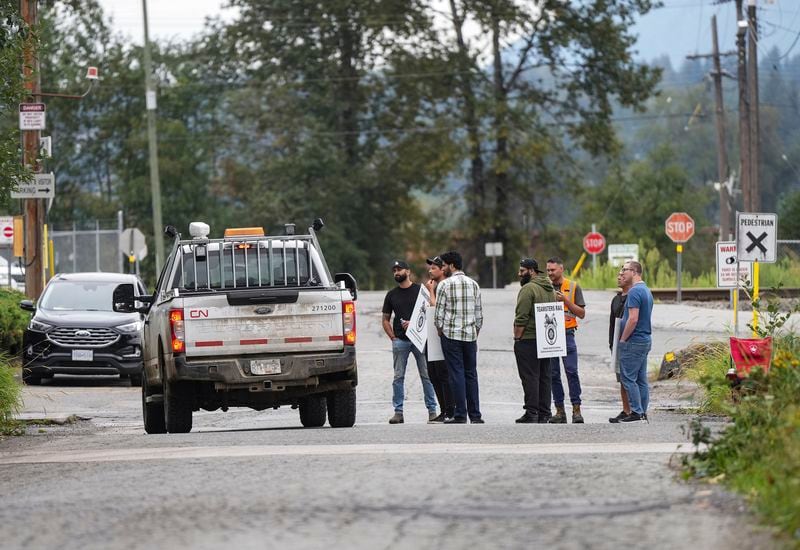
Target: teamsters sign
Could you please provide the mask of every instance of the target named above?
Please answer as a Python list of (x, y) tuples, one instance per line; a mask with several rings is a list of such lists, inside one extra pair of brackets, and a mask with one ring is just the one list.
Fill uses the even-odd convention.
[(549, 303), (534, 304), (534, 311), (536, 328), (537, 354), (539, 358), (561, 357), (567, 355), (567, 350), (565, 328), (565, 320), (563, 308), (563, 304), (559, 302), (553, 302)]

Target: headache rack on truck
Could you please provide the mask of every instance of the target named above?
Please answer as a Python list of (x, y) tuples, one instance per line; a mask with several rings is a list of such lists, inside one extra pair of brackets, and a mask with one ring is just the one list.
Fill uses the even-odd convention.
[(246, 228), (227, 232), (222, 239), (210, 239), (201, 234), (189, 240), (177, 240), (173, 252), (178, 256), (171, 274), (172, 282), (171, 287), (186, 291), (206, 291), (276, 287), (311, 287), (330, 288), (334, 283), (317, 241), (313, 228), (309, 228), (309, 234), (297, 235), (265, 236), (260, 228)]

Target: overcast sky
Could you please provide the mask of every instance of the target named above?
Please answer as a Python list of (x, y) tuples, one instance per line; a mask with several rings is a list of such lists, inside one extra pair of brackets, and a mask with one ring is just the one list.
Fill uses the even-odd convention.
[[(714, 0), (663, 0), (664, 6), (643, 18), (635, 28), (639, 38), (638, 49), (640, 58), (649, 61), (665, 53), (669, 54), (673, 64), (677, 68), (687, 54), (706, 53), (710, 51), (710, 17), (717, 14), (721, 51), (733, 49), (736, 30), (733, 1), (723, 4), (713, 5)], [(185, 39), (201, 31), (205, 18), (209, 16), (235, 17), (234, 10), (221, 8), (227, 0), (149, 0), (148, 7), (151, 39)], [(796, 43), (800, 34), (800, 0), (757, 0), (762, 34), (760, 45), (763, 52), (775, 45), (783, 54), (792, 48), (791, 55), (800, 54), (800, 44)], [(99, 0), (105, 11), (113, 17), (115, 28), (140, 43), (143, 36), (141, 0)]]

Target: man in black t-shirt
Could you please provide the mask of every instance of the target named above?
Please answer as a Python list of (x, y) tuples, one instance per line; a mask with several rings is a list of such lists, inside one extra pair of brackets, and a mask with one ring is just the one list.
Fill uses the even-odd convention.
[(387, 293), (383, 306), (383, 327), (392, 344), (394, 370), (393, 387), (393, 398), (394, 414), (389, 421), (390, 425), (403, 423), (404, 379), (409, 353), (413, 354), (415, 359), (422, 384), (425, 403), (429, 413), (429, 420), (435, 419), (437, 415), (435, 392), (429, 377), (425, 355), (417, 349), (407, 337), (406, 332), (421, 288), (419, 284), (410, 282), (411, 268), (404, 260), (394, 260), (392, 267), (393, 273), (398, 286)]
[[(622, 277), (623, 272), (619, 271), (617, 279), (617, 285), (621, 290), (613, 298), (611, 304), (609, 331), (609, 348), (613, 351), (615, 327), (619, 319), (623, 318), (628, 291), (630, 287)], [(616, 416), (609, 418), (609, 422), (613, 423), (617, 423), (631, 412), (627, 394), (624, 385), (621, 384), (619, 365), (618, 359), (614, 366), (617, 382), (620, 382), (620, 392), (623, 411)]]

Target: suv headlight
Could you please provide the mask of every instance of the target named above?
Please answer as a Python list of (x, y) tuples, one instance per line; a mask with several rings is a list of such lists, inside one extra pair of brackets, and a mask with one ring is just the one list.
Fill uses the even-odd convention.
[(128, 324), (120, 325), (115, 327), (119, 332), (126, 333), (135, 333), (141, 331), (143, 327), (143, 321), (139, 320)]
[(46, 332), (53, 328), (52, 325), (47, 324), (36, 320), (32, 318), (28, 326), (29, 329), (34, 331), (41, 332)]

